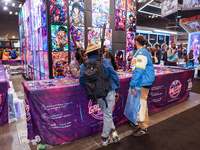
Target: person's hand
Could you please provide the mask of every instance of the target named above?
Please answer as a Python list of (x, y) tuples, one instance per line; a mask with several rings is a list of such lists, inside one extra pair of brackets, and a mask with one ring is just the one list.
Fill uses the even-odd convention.
[(174, 54), (177, 53), (177, 48), (174, 52)]
[(119, 93), (116, 93), (115, 100), (117, 103), (119, 99)]
[(134, 89), (131, 89), (131, 94), (134, 96), (138, 95), (137, 94)]

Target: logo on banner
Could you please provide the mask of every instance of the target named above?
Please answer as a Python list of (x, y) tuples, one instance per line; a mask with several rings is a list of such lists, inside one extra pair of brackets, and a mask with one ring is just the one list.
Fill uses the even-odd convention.
[(171, 98), (175, 98), (179, 96), (180, 92), (181, 92), (182, 86), (181, 82), (178, 80), (176, 80), (172, 82), (169, 89), (169, 94)]
[(30, 107), (29, 102), (25, 93), (25, 100), (26, 106), (25, 104), (26, 116), (28, 122), (31, 118), (30, 109)]
[(2, 102), (2, 94), (0, 94), (0, 106)]
[(191, 90), (193, 85), (191, 77), (189, 80), (188, 78), (188, 90)]
[[(103, 114), (101, 110), (101, 108), (100, 108), (98, 103), (96, 104), (90, 99), (90, 100), (88, 104), (88, 113), (94, 118), (98, 120), (103, 120)], [(113, 111), (114, 111), (115, 107), (114, 105)]]

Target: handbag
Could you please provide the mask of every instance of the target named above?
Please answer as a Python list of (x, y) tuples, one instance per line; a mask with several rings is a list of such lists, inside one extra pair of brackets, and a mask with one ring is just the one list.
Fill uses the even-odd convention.
[(134, 88), (134, 89), (137, 94), (134, 97), (131, 93), (131, 88), (129, 88), (127, 100), (124, 112), (124, 114), (129, 120), (135, 124), (137, 124), (138, 114), (140, 108), (140, 104), (141, 94), (142, 92), (141, 88), (137, 87)]
[(140, 108), (138, 114), (137, 119), (139, 122), (143, 122), (145, 120), (145, 116), (146, 110), (147, 101), (146, 101), (142, 99), (140, 101)]

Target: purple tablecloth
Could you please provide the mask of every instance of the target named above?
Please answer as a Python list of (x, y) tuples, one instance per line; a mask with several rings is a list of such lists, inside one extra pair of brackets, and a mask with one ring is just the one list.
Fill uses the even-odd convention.
[[(34, 82), (23, 82), (25, 92), (26, 110), (27, 123), (28, 131), (28, 139), (34, 139), (36, 135), (41, 135), (42, 143), (45, 144), (55, 145), (75, 140), (82, 138), (101, 132), (103, 123), (102, 118), (102, 114), (98, 105), (94, 105), (91, 101), (88, 101), (85, 93), (85, 89), (79, 85), (69, 85), (65, 86), (61, 85), (55, 80), (43, 81), (38, 81), (46, 83), (37, 83), (39, 89), (34, 89)], [(161, 75), (156, 75), (156, 79), (150, 91), (148, 99), (149, 112), (156, 112), (162, 109), (180, 101), (185, 100), (191, 90), (190, 83), (192, 83), (193, 76), (191, 75), (195, 72), (192, 70), (182, 70), (181, 72)], [(128, 92), (129, 84), (132, 77), (125, 77), (120, 79), (120, 84), (121, 88), (120, 95), (120, 100), (116, 105), (113, 114), (114, 121), (116, 125), (123, 123), (126, 119), (123, 114)], [(169, 90), (172, 97), (175, 98), (171, 98), (168, 96)], [(177, 92), (181, 86), (180, 92)], [(170, 89), (168, 88), (172, 85)], [(47, 82), (51, 81), (51, 83)]]
[(4, 67), (0, 65), (0, 126), (7, 125), (8, 123), (8, 94), (9, 82), (6, 75)]
[(23, 60), (19, 60), (12, 59), (8, 60), (2, 60), (2, 64), (6, 65), (6, 64), (15, 66), (22, 65), (23, 64)]

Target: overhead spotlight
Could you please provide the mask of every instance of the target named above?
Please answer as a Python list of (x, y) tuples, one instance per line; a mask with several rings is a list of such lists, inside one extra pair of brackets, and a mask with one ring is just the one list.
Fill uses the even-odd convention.
[(154, 16), (153, 14), (152, 18), (156, 17)]
[(10, 0), (9, 0), (5, 0), (3, 1), (10, 2)]
[(12, 3), (12, 6), (15, 6), (15, 3)]
[(18, 15), (18, 12), (15, 12), (15, 15)]
[(158, 18), (157, 14), (155, 17), (156, 18)]
[(148, 17), (151, 18), (151, 16)]
[(17, 7), (21, 8), (22, 6), (22, 4), (18, 4), (20, 5)]
[(8, 10), (8, 6), (7, 8), (5, 5), (4, 10)]
[(9, 11), (9, 14), (12, 14), (12, 11)]
[(6, 7), (8, 4), (8, 2), (5, 2)]

